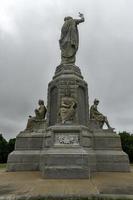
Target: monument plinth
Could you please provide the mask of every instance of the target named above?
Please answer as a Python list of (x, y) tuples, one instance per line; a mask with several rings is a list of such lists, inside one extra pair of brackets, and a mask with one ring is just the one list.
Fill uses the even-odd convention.
[[(80, 14), (80, 19), (74, 19), (71, 17), (65, 17), (63, 26), (61, 30), (61, 37), (59, 41), (61, 52), (61, 64), (57, 66), (52, 80), (48, 85), (47, 114), (47, 118), (45, 121), (46, 108), (42, 100), (39, 101), (39, 108), (35, 110), (35, 117), (29, 117), (26, 129), (19, 134), (16, 139), (15, 151), (10, 154), (8, 158), (7, 171), (13, 171), (40, 170), (43, 178), (89, 178), (93, 172), (97, 171), (113, 171), (126, 172), (130, 171), (129, 166), (129, 160), (127, 154), (122, 151), (119, 134), (118, 136), (111, 127), (106, 116), (99, 112), (97, 108), (100, 100), (95, 99), (89, 114), (89, 109), (88, 86), (81, 73), (80, 68), (75, 65), (75, 57), (78, 49), (79, 39), (77, 25), (82, 22), (84, 22), (84, 18), (83, 14)], [(108, 126), (107, 130), (103, 130), (104, 122)]]
[(89, 178), (90, 174), (90, 172), (95, 171), (95, 154), (93, 150), (92, 149), (92, 134), (91, 134), (86, 126), (72, 125), (56, 125), (48, 128), (49, 136), (51, 137), (52, 141), (52, 145), (47, 150), (47, 139), (43, 140), (45, 141), (44, 146), (44, 151), (42, 151), (41, 156), (40, 168), (42, 172), (43, 177), (46, 178)]
[(80, 69), (76, 66), (71, 64), (64, 64), (66, 65), (61, 65), (56, 68), (55, 74), (52, 81), (49, 83), (48, 88), (48, 125), (54, 125), (60, 121), (58, 116), (62, 98), (65, 96), (70, 96), (74, 98), (76, 102), (77, 106), (76, 109), (76, 113), (72, 122), (73, 123), (81, 125), (88, 125), (89, 115), (88, 93), (88, 88), (87, 84), (83, 79)]

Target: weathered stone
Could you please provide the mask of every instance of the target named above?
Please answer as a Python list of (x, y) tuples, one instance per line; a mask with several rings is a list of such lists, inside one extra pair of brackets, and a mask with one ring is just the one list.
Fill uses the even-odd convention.
[(71, 124), (73, 121), (75, 116), (77, 104), (75, 99), (70, 95), (72, 94), (65, 94), (65, 96), (61, 98), (61, 105), (59, 109), (58, 116), (59, 114), (58, 118), (58, 122), (61, 122), (63, 124), (67, 123)]
[[(87, 178), (89, 177), (91, 172), (96, 170), (96, 165), (95, 154), (92, 148), (92, 134), (90, 133), (88, 128), (84, 126), (72, 125), (55, 125), (57, 126), (52, 126), (47, 129), (48, 132), (49, 130), (49, 135), (51, 136), (51, 140), (52, 148), (51, 148), (47, 150), (47, 149), (41, 152), (40, 165), (40, 169), (42, 172), (42, 176), (45, 178)], [(45, 138), (44, 141), (47, 142), (47, 138)], [(45, 143), (44, 142), (44, 147), (46, 147)], [(86, 146), (86, 149), (82, 148)]]
[(32, 150), (24, 149), (26, 150), (22, 149), (24, 150), (16, 150), (11, 153), (10, 154), (8, 157), (7, 167), (7, 171), (37, 171), (39, 170), (40, 154), (40, 150)]
[(97, 165), (96, 171), (104, 171), (102, 172), (111, 171), (117, 171), (130, 172), (129, 163), (128, 155), (122, 151), (121, 145), (120, 136), (114, 132), (110, 131), (110, 129), (106, 129), (108, 130), (94, 130), (93, 135), (93, 149), (95, 150), (96, 158), (96, 167)]
[(88, 155), (87, 151), (79, 147), (75, 148), (69, 147), (66, 148), (60, 147), (57, 148), (55, 147), (44, 152), (44, 155), (42, 152), (41, 159), (41, 163), (40, 161), (41, 166), (40, 168), (42, 172), (42, 176), (45, 178), (89, 178), (91, 172), (95, 169), (93, 165), (94, 165), (93, 160), (94, 154)]
[(84, 22), (84, 18), (83, 14), (79, 13), (79, 17), (82, 19), (73, 19), (73, 18), (69, 16), (64, 18), (64, 22), (63, 26), (61, 30), (61, 36), (59, 41), (61, 52), (61, 63), (64, 64), (70, 64), (75, 63), (75, 56), (78, 49), (79, 43), (79, 37), (77, 25), (80, 23)]
[(86, 82), (84, 81), (80, 71), (78, 67), (74, 65), (62, 65), (57, 67), (55, 74), (52, 81), (49, 83), (48, 90), (48, 117), (47, 115), (48, 121), (48, 126), (54, 125), (58, 123), (58, 112), (60, 108), (62, 96), (63, 97), (65, 96), (65, 92), (68, 86), (72, 97), (76, 100), (77, 104), (75, 116), (73, 120), (73, 123), (81, 125), (85, 125), (88, 126), (89, 116), (88, 94), (88, 87)]
[(38, 102), (39, 108), (37, 109), (35, 109), (35, 117), (29, 116), (28, 123), (27, 121), (26, 131), (32, 131), (37, 130), (41, 128), (46, 128), (42, 125), (46, 123), (45, 118), (45, 117), (47, 110), (44, 104), (44, 101), (43, 100), (39, 100)]
[[(45, 120), (46, 109), (43, 102), (39, 103), (40, 107), (35, 110), (35, 117), (31, 117), (28, 122), (26, 130), (22, 132), (17, 136), (15, 150), (8, 157), (7, 171), (17, 171), (36, 170), (40, 170), (43, 178), (88, 178), (96, 171), (113, 171), (126, 172), (130, 171), (129, 166), (129, 160), (127, 154), (122, 151), (120, 139), (119, 135), (116, 134), (110, 126), (106, 117), (97, 110), (98, 100), (95, 100), (93, 105), (90, 110), (90, 121), (89, 118), (89, 112), (88, 89), (87, 83), (84, 80), (79, 67), (75, 66), (75, 57), (78, 47), (78, 34), (77, 29), (73, 34), (73, 39), (68, 41), (63, 31), (65, 28), (66, 34), (70, 31), (72, 33), (77, 28), (77, 22), (84, 22), (83, 14), (80, 14), (81, 20), (77, 21), (69, 17), (66, 21), (62, 29), (62, 35), (60, 41), (60, 45), (62, 53), (62, 65), (57, 66), (53, 79), (48, 86), (48, 105), (47, 120)], [(109, 129), (105, 130), (102, 129), (105, 122), (108, 128)], [(71, 30), (66, 30), (68, 25)], [(73, 41), (76, 44), (72, 44)]]
[(95, 98), (94, 103), (91, 107), (90, 110), (90, 120), (95, 120), (97, 126), (98, 124), (99, 128), (103, 128), (104, 122), (106, 124), (108, 128), (112, 129), (109, 124), (107, 117), (105, 116), (97, 110), (97, 107), (99, 103), (99, 101), (100, 100), (96, 99)]

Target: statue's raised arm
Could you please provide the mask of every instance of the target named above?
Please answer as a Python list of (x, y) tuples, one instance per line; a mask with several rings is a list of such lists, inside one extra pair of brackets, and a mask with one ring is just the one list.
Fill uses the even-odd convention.
[(79, 43), (79, 35), (77, 25), (85, 21), (84, 16), (83, 14), (79, 13), (79, 15), (80, 19), (74, 19), (70, 16), (65, 17), (64, 19), (64, 23), (61, 30), (61, 36), (59, 41), (61, 52), (61, 64), (75, 64), (75, 56), (78, 49)]
[(77, 24), (81, 23), (85, 21), (84, 15), (83, 14), (79, 12), (79, 15), (80, 19), (75, 19), (75, 20)]

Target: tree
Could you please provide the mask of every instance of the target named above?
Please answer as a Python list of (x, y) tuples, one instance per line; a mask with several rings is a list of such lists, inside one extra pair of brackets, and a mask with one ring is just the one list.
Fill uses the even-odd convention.
[(10, 139), (8, 143), (8, 153), (10, 153), (14, 150), (15, 146), (15, 144), (16, 138), (12, 138), (14, 139)]
[(6, 163), (7, 162), (8, 154), (12, 152), (14, 150), (16, 138), (10, 139), (8, 143), (6, 140), (2, 135), (1, 133), (0, 135), (0, 163)]
[(119, 133), (121, 140), (122, 147), (123, 151), (127, 153), (129, 157), (130, 162), (133, 162), (133, 134), (130, 134), (125, 131), (123, 132), (121, 132)]
[(8, 150), (8, 143), (7, 142), (2, 135), (1, 133), (0, 136), (0, 163), (6, 163), (7, 162)]

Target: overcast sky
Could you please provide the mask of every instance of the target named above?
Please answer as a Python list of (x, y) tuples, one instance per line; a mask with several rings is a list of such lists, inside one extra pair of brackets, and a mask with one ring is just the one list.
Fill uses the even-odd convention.
[(56, 66), (60, 65), (60, 51), (58, 42), (64, 17), (69, 15), (75, 18), (78, 18), (78, 12), (84, 13), (85, 19), (85, 23), (79, 24), (80, 44), (77, 56), (76, 65), (80, 67), (84, 79), (88, 82), (89, 92), (89, 103), (92, 104), (94, 98), (100, 99), (99, 110), (108, 116), (110, 123), (117, 131), (121, 131), (125, 130), (133, 132), (133, 0), (0, 0), (0, 131), (6, 139), (13, 138), (21, 131), (25, 129), (29, 114), (33, 115), (36, 107), (38, 99), (43, 99), (47, 105), (47, 87), (49, 82), (54, 74)]

